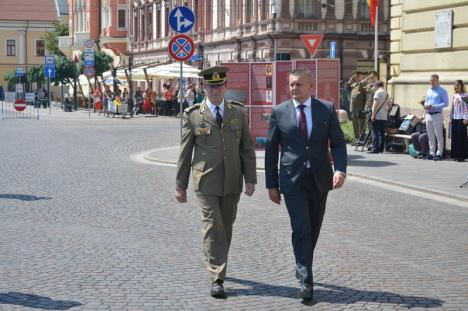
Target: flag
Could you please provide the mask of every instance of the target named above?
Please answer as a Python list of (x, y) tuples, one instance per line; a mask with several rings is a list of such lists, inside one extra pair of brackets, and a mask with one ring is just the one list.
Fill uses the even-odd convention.
[(379, 5), (379, 0), (367, 0), (367, 1), (369, 8), (369, 13), (371, 21), (372, 26), (375, 27), (375, 22), (376, 10)]

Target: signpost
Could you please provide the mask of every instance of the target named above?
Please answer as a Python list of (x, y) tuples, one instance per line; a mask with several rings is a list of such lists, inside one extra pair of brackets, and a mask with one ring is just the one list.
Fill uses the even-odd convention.
[(182, 34), (190, 31), (194, 25), (196, 19), (195, 15), (191, 9), (185, 6), (179, 6), (172, 9), (168, 17), (169, 24), (172, 29), (179, 34), (173, 37), (168, 44), (168, 51), (172, 58), (180, 62), (179, 100), (180, 132), (180, 136), (182, 139), (182, 122), (183, 96), (184, 92), (182, 83), (183, 79), (183, 62), (191, 58), (195, 51), (195, 45), (193, 41), (189, 36)]
[(311, 58), (315, 55), (318, 48), (318, 47), (323, 39), (324, 35), (320, 34), (309, 34), (305, 35), (300, 36), (303, 42), (311, 55)]
[[(94, 40), (85, 40), (84, 45), (85, 46), (84, 53), (84, 66), (83, 73), (87, 78), (94, 77), (96, 72), (94, 67), (95, 63)], [(90, 87), (88, 96), (89, 102), (88, 107), (89, 113), (89, 117), (90, 119), (91, 105), (91, 100)]]
[(50, 84), (50, 80), (51, 78), (55, 78), (56, 74), (56, 70), (55, 66), (56, 62), (55, 61), (55, 57), (52, 55), (47, 55), (46, 57), (45, 55), (44, 68), (44, 75), (47, 79), (48, 83), (48, 96), (49, 114), (51, 114), (51, 97)]

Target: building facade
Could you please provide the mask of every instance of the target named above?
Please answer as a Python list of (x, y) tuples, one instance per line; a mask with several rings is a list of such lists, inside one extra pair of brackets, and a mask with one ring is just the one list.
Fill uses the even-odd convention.
[(44, 64), (44, 56), (46, 55), (45, 44), (43, 37), (46, 31), (52, 31), (54, 28), (52, 22), (59, 20), (59, 14), (55, 0), (44, 0), (40, 2), (37, 1), (25, 0), (19, 2), (14, 0), (2, 0), (0, 3), (0, 84), (4, 90), (14, 91), (14, 85), (8, 85), (4, 78), (5, 74), (9, 72), (14, 71), (18, 68), (23, 68), (25, 73), (32, 66)]
[[(270, 61), (277, 59), (303, 59), (311, 56), (300, 38), (300, 34), (325, 34), (315, 58), (328, 58), (330, 41), (336, 42), (337, 50), (336, 56), (342, 60), (341, 72), (344, 79), (358, 66), (359, 60), (372, 60), (374, 52), (374, 29), (370, 23), (367, 0), (252, 0), (197, 0), (183, 1), (161, 0), (142, 0), (129, 2), (130, 12), (129, 35), (130, 43), (129, 52), (133, 57), (135, 65), (164, 63), (170, 61), (166, 46), (174, 33), (169, 27), (167, 20), (170, 10), (176, 6), (183, 5), (191, 7), (196, 16), (196, 23), (190, 34), (196, 44), (196, 54), (200, 55), (202, 60), (193, 64), (201, 68), (212, 66), (221, 62)], [(379, 11), (379, 50), (382, 59), (388, 58), (389, 50), (389, 34), (390, 0), (381, 0)]]
[(128, 39), (127, 35), (128, 29), (128, 5), (127, 0), (68, 0), (69, 12), (69, 36), (59, 37), (59, 47), (66, 56), (71, 58), (80, 57), (83, 52), (85, 40), (93, 40), (95, 43), (95, 49), (104, 51), (114, 57), (114, 66), (117, 67), (127, 65), (128, 58), (125, 53), (128, 48)]
[[(453, 84), (455, 80), (461, 79), (468, 83), (468, 29), (468, 1), (458, 0), (450, 0), (440, 1), (434, 0), (416, 1), (391, 0), (391, 44), (390, 71), (391, 79), (388, 85), (395, 102), (401, 105), (406, 112), (413, 112), (419, 115), (423, 112), (418, 102), (425, 95), (429, 85), (430, 74), (439, 74), (441, 85), (448, 90), (450, 100), (453, 93)], [(445, 117), (448, 118), (449, 109), (445, 109)]]

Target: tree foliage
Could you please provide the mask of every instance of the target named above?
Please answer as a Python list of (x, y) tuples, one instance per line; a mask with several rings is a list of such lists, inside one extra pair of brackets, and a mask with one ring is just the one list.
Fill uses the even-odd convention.
[(12, 84), (17, 82), (16, 72), (17, 71), (13, 70), (5, 73), (3, 79), (4, 77), (4, 81), (6, 81), (8, 83), (12, 83)]
[(45, 41), (45, 46), (47, 51), (52, 54), (57, 55), (63, 56), (63, 54), (60, 50), (58, 46), (58, 37), (61, 36), (68, 36), (69, 32), (69, 28), (67, 23), (60, 21), (55, 21), (53, 22), (54, 28), (54, 30), (45, 32), (43, 38)]
[(33, 66), (28, 69), (27, 76), (28, 81), (32, 82), (36, 82), (39, 86), (40, 82), (44, 81), (44, 69), (43, 65), (36, 65), (34, 66)]
[(56, 76), (54, 80), (56, 86), (60, 83), (65, 84), (73, 83), (72, 82), (72, 81), (75, 77), (75, 65), (72, 60), (64, 57), (60, 57), (62, 58), (59, 58), (56, 65), (57, 65)]

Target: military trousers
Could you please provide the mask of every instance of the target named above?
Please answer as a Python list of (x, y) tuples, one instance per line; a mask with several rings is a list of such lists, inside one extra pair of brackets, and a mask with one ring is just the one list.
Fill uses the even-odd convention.
[(364, 110), (365, 106), (365, 102), (363, 101), (357, 101), (357, 100), (352, 102), (352, 121), (354, 136), (355, 140), (356, 138), (357, 140), (364, 129), (366, 120), (365, 115), (360, 111)]
[(201, 210), (202, 227), (204, 250), (206, 268), (210, 275), (213, 282), (217, 280), (224, 280), (226, 275), (228, 255), (232, 237), (233, 225), (236, 217), (237, 207), (240, 198), (240, 194), (231, 194), (223, 196), (203, 195), (197, 194)]

